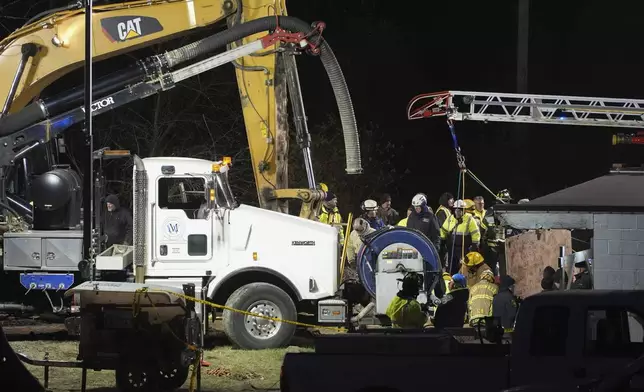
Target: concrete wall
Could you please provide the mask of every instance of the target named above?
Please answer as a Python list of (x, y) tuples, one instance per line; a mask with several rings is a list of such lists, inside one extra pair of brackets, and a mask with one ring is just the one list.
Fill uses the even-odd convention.
[(595, 277), (593, 286), (597, 289), (644, 289), (644, 214), (594, 214), (594, 234), (593, 241), (594, 271)]

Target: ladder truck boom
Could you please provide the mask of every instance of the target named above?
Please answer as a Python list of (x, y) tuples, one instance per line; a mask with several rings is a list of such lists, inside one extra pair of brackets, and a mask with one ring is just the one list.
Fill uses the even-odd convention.
[(594, 97), (524, 94), (487, 92), (459, 91), (444, 91), (434, 93), (422, 94), (413, 98), (407, 108), (408, 119), (413, 120), (432, 117), (445, 116), (452, 121), (483, 121), (570, 125), (633, 128), (644, 127), (644, 100)]

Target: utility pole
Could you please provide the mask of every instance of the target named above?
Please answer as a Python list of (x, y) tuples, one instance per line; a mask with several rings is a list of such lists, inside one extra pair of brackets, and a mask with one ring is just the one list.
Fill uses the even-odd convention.
[(84, 259), (91, 262), (89, 263), (92, 279), (94, 281), (94, 266), (92, 262), (93, 256), (91, 253), (93, 234), (93, 189), (94, 185), (93, 180), (93, 136), (91, 106), (93, 97), (92, 80), (92, 57), (93, 29), (92, 17), (93, 11), (92, 4), (93, 0), (85, 0), (85, 69), (84, 67), (85, 81), (84, 123), (85, 143), (86, 150), (82, 159), (83, 175), (83, 243)]
[(530, 7), (530, 0), (518, 0), (517, 47), (517, 93), (528, 93), (528, 68), (529, 46), (529, 23), (530, 19), (529, 15)]

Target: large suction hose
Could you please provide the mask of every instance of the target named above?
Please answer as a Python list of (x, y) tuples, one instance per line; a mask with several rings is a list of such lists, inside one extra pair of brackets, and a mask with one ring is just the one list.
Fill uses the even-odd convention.
[[(248, 36), (264, 31), (274, 30), (278, 25), (286, 30), (306, 33), (311, 30), (311, 26), (298, 18), (282, 16), (278, 18), (272, 17), (266, 17), (239, 24), (230, 29), (177, 49), (167, 53), (165, 56), (170, 68), (182, 62), (213, 51)], [(351, 99), (343, 73), (331, 48), (326, 41), (322, 41), (320, 58), (327, 73), (336, 98), (343, 130), (346, 155), (346, 170), (348, 174), (358, 174), (362, 172), (359, 140), (355, 116)]]
[[(179, 64), (222, 48), (231, 43), (260, 32), (273, 30), (279, 26), (291, 31), (307, 33), (311, 30), (311, 26), (298, 18), (283, 16), (278, 19), (274, 17), (265, 17), (234, 26), (229, 29), (159, 56), (171, 68)], [(352, 102), (343, 73), (330, 47), (326, 41), (322, 41), (320, 58), (327, 73), (336, 98), (343, 130), (346, 154), (346, 171), (350, 174), (358, 174), (362, 172), (358, 132)], [(61, 113), (66, 106), (82, 101), (82, 95), (76, 89), (52, 99), (37, 101), (27, 106), (19, 112), (0, 119), (0, 136), (9, 135), (46, 118)], [(100, 79), (100, 86), (104, 86), (104, 91), (113, 91), (137, 80), (144, 81), (144, 72), (138, 64), (123, 72)], [(156, 63), (147, 59), (145, 64)]]

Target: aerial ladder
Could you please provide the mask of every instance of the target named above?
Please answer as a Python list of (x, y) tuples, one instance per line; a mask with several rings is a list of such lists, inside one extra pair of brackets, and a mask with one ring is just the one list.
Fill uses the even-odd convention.
[[(418, 95), (409, 102), (407, 109), (408, 120), (414, 120), (437, 117), (446, 117), (454, 145), (458, 164), (462, 174), (466, 173), (501, 203), (506, 202), (485, 186), (482, 181), (467, 168), (456, 137), (454, 125), (454, 121), (470, 121), (520, 123), (631, 128), (644, 128), (644, 100), (615, 98), (549, 95), (468, 91), (443, 91)], [(644, 133), (638, 132), (618, 134), (613, 136), (613, 144), (644, 144)], [(459, 178), (459, 194), (461, 182)]]

